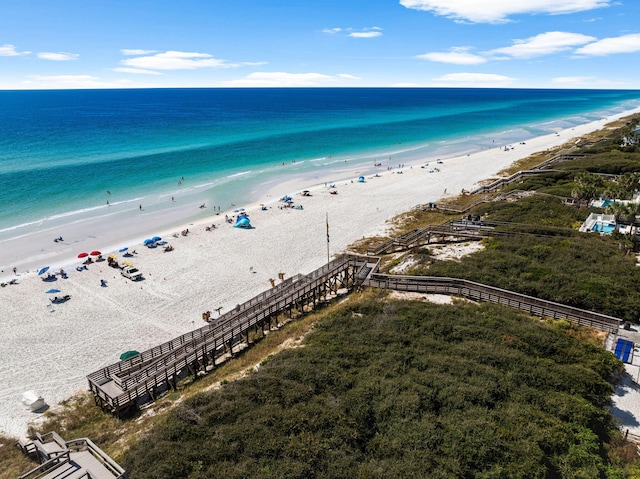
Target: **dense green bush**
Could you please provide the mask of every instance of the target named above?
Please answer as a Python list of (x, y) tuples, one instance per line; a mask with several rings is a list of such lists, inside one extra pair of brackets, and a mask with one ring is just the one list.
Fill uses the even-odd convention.
[(132, 478), (237, 478), (260, 477), (283, 478), (364, 478), (451, 477), (506, 478), (606, 477), (607, 471), (621, 472), (609, 463), (603, 447), (613, 429), (611, 417), (602, 408), (613, 391), (607, 380), (622, 367), (610, 352), (574, 338), (566, 328), (543, 323), (515, 311), (495, 305), (436, 306), (417, 302), (351, 301), (319, 323), (302, 348), (286, 351), (267, 360), (258, 371), (215, 392), (203, 393), (179, 406), (161, 426), (151, 431), (121, 460)]

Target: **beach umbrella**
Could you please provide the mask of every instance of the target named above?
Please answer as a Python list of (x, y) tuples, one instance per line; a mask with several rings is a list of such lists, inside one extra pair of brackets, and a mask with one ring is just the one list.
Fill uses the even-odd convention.
[(125, 261), (122, 263), (127, 266), (131, 266), (132, 268), (133, 264), (131, 262)]
[(95, 250), (90, 253), (91, 256), (98, 256), (102, 254), (100, 251), (96, 250)]
[(43, 274), (49, 270), (49, 266), (47, 266), (42, 268), (38, 271), (38, 275), (42, 275)]
[(154, 242), (160, 241), (162, 238), (158, 236), (155, 236), (150, 239)]
[(122, 252), (120, 253), (127, 251), (128, 249), (128, 247), (124, 247), (120, 249), (119, 248), (119, 252)]
[(120, 360), (125, 360), (138, 355), (141, 354), (137, 351), (135, 350), (131, 350), (125, 352), (120, 355)]
[(46, 291), (47, 294), (60, 293), (61, 291), (57, 289), (50, 289)]
[(78, 253), (78, 258), (83, 258), (88, 256), (88, 253), (84, 252), (83, 252), (79, 254)]
[(143, 242), (144, 245), (148, 245), (154, 242), (152, 239), (145, 239)]

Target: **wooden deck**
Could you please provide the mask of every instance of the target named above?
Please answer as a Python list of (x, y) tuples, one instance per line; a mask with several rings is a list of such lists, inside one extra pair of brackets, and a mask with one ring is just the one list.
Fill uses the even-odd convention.
[[(371, 256), (343, 255), (309, 274), (292, 277), (221, 316), (212, 323), (148, 350), (139, 355), (98, 370), (88, 376), (89, 388), (93, 392), (97, 404), (118, 415), (125, 411), (155, 400), (159, 394), (177, 387), (177, 381), (190, 374), (196, 376), (213, 368), (233, 355), (242, 344), (249, 344), (250, 331), (259, 333), (278, 325), (277, 317), (311, 309), (318, 303), (359, 286), (365, 286), (423, 293), (434, 293), (461, 296), (472, 300), (495, 302), (519, 309), (532, 315), (557, 319), (565, 319), (578, 324), (609, 332), (616, 332), (622, 320), (616, 318), (461, 279), (434, 277), (397, 276), (377, 273), (381, 258)], [(479, 235), (485, 234), (482, 229), (477, 229)]]
[(23, 452), (39, 462), (39, 466), (20, 476), (19, 479), (128, 479), (125, 471), (90, 440), (85, 438), (66, 441), (53, 431), (43, 435), (37, 433), (32, 437), (30, 442), (18, 443)]

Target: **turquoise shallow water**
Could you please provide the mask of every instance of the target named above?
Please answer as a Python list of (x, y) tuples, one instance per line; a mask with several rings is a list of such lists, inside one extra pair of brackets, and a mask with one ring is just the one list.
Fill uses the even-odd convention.
[(554, 90), (444, 89), (164, 89), (160, 90), (0, 91), (0, 236), (7, 238), (45, 227), (48, 222), (70, 223), (105, 214), (105, 207), (135, 208), (141, 203), (147, 208), (161, 208), (171, 203), (171, 196), (224, 207), (252, 200), (257, 190), (294, 176), (313, 179), (355, 164), (365, 167), (378, 160), (396, 164), (430, 156), (443, 156), (522, 140), (640, 106), (639, 91)]

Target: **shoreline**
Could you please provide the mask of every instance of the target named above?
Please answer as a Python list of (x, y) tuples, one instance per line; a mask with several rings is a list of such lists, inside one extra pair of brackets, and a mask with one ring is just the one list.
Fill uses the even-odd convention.
[[(119, 262), (128, 259), (143, 272), (145, 279), (134, 284), (103, 262), (91, 264), (86, 271), (76, 272), (77, 253), (94, 249), (88, 239), (74, 241), (70, 235), (62, 246), (50, 241), (56, 234), (47, 234), (49, 247), (33, 260), (34, 267), (46, 260), (53, 272), (62, 267), (68, 272), (68, 278), (46, 283), (33, 271), (15, 276), (9, 271), (3, 272), (3, 280), (17, 278), (19, 284), (2, 287), (5, 320), (0, 325), (0, 333), (5, 340), (0, 345), (0, 353), (5, 360), (0, 375), (5, 385), (0, 395), (0, 432), (15, 436), (25, 435), (28, 422), (39, 416), (24, 409), (20, 401), (23, 392), (32, 389), (39, 392), (51, 407), (86, 387), (86, 374), (117, 361), (120, 353), (132, 349), (142, 351), (203, 325), (201, 312), (220, 308), (225, 311), (269, 288), (271, 278), (310, 272), (324, 263), (327, 257), (326, 216), (330, 225), (330, 255), (337, 255), (358, 239), (383, 233), (391, 219), (415, 206), (471, 189), (521, 158), (567, 143), (572, 139), (603, 128), (614, 120), (636, 113), (638, 109), (548, 135), (533, 138), (506, 151), (498, 147), (471, 154), (444, 159), (436, 174), (419, 166), (436, 158), (427, 158), (388, 171), (384, 165), (375, 177), (358, 167), (344, 172), (339, 178), (317, 177), (310, 186), (308, 178), (289, 178), (278, 185), (266, 185), (251, 194), (259, 201), (244, 206), (254, 227), (248, 230), (234, 228), (224, 221), (226, 212), (211, 216), (212, 207), (195, 212), (189, 221), (170, 224), (156, 231), (158, 219), (152, 213), (134, 216), (127, 232), (139, 231), (127, 239), (117, 236), (99, 238), (104, 257), (123, 246), (138, 250), (132, 259), (115, 252)], [(149, 249), (141, 245), (143, 238), (157, 234), (174, 246), (174, 251), (165, 253), (162, 248)], [(66, 304), (52, 305), (45, 290), (55, 287), (72, 298)], [(278, 198), (289, 194), (303, 209), (279, 208)], [(324, 184), (331, 181), (339, 194), (330, 195)], [(312, 197), (298, 195), (304, 189), (310, 190)], [(182, 236), (178, 233), (188, 227), (190, 235)], [(216, 224), (216, 230), (204, 231), (210, 224)], [(363, 183), (356, 181), (360, 173), (366, 177)], [(261, 211), (260, 200), (269, 208)]]
[[(440, 158), (450, 160), (496, 150), (499, 145), (515, 144), (520, 150), (522, 141), (535, 141), (534, 131), (546, 131), (544, 138), (612, 118), (623, 117), (640, 108), (622, 111), (606, 112), (604, 117), (594, 120), (595, 112), (580, 118), (554, 119), (528, 129), (521, 125), (515, 128), (486, 134), (466, 136), (463, 130), (458, 136), (449, 140), (422, 144), (394, 144), (392, 155), (387, 157), (383, 150), (379, 152), (367, 151), (353, 160), (347, 156), (308, 159), (276, 166), (271, 165), (214, 178), (187, 178), (185, 185), (161, 190), (142, 190), (128, 198), (104, 196), (102, 204), (95, 204), (95, 198), (73, 210), (60, 210), (55, 214), (0, 229), (0, 281), (5, 282), (15, 278), (12, 272), (15, 267), (22, 276), (49, 265), (52, 269), (69, 266), (80, 252), (118, 250), (170, 230), (203, 221), (217, 208), (221, 214), (230, 213), (233, 209), (256, 203), (265, 203), (287, 194), (327, 182), (337, 182), (386, 171), (387, 166), (396, 170), (399, 164), (414, 166)], [(203, 202), (210, 208), (203, 210), (197, 208)], [(65, 241), (54, 243), (53, 238), (63, 237)], [(383, 163), (383, 168), (374, 168), (373, 163)], [(582, 124), (576, 123), (576, 119), (583, 120)]]

